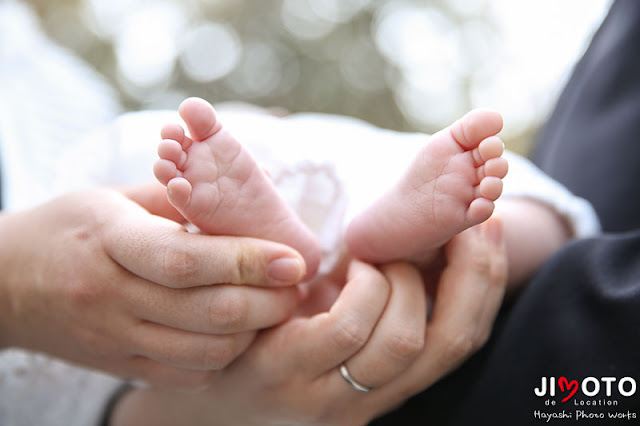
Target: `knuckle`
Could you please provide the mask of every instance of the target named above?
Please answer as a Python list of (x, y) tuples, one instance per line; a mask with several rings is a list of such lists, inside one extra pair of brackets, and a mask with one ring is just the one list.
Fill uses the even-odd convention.
[(65, 287), (66, 298), (71, 304), (73, 306), (80, 310), (85, 310), (90, 308), (95, 305), (98, 301), (103, 300), (103, 292), (99, 286), (95, 285), (89, 280), (83, 279), (81, 276), (68, 281)]
[(449, 357), (453, 360), (464, 360), (476, 351), (476, 344), (472, 334), (468, 331), (463, 331), (463, 332), (446, 335), (444, 343)]
[(491, 260), (488, 254), (478, 253), (471, 258), (469, 262), (470, 262), (470, 269), (475, 273), (480, 274), (483, 276), (488, 276), (491, 271)]
[(235, 259), (236, 261), (234, 273), (234, 277), (232, 283), (237, 284), (244, 284), (250, 282), (250, 266), (249, 257), (250, 257), (246, 251), (241, 249), (236, 250), (236, 255)]
[(187, 245), (172, 244), (170, 239), (164, 246), (164, 254), (162, 264), (164, 275), (172, 281), (179, 284), (191, 282), (198, 268), (196, 257)]
[[(55, 258), (47, 259), (53, 264), (40, 279), (44, 282), (50, 277), (59, 282), (63, 283), (63, 294), (74, 307), (81, 309), (88, 309), (98, 303), (103, 303), (110, 293), (118, 291), (116, 286), (108, 285), (109, 279), (117, 278), (109, 268), (105, 268), (100, 264), (96, 267), (96, 259), (102, 261), (101, 254), (93, 241), (86, 244), (81, 244), (82, 252), (75, 250), (71, 256), (76, 256), (79, 261), (75, 268), (68, 269)], [(73, 238), (84, 238), (74, 234)], [(96, 273), (97, 268), (101, 268), (99, 274)], [(69, 245), (73, 248), (73, 242)]]
[(258, 249), (251, 244), (247, 244), (240, 240), (235, 240), (230, 247), (230, 250), (225, 253), (226, 258), (225, 261), (233, 263), (229, 265), (228, 278), (228, 282), (235, 284), (256, 284), (257, 278), (262, 275), (258, 273), (260, 264), (257, 260), (260, 258)]
[(220, 288), (218, 292), (213, 292), (211, 302), (207, 304), (207, 319), (212, 330), (223, 331), (229, 332), (242, 330), (247, 325), (249, 314), (249, 301), (245, 292), (231, 292), (227, 286), (226, 288)]
[(368, 330), (364, 327), (355, 319), (349, 317), (343, 318), (337, 321), (333, 337), (334, 341), (339, 348), (347, 349), (352, 348), (359, 348), (363, 346), (368, 339)]
[(203, 368), (218, 370), (222, 369), (232, 362), (236, 355), (231, 343), (225, 344), (226, 342), (221, 343), (223, 344), (216, 344), (208, 345), (203, 352), (200, 361)]
[(415, 333), (410, 330), (402, 330), (391, 335), (384, 343), (384, 349), (386, 353), (390, 355), (393, 359), (401, 361), (409, 361), (414, 359), (424, 348), (424, 335), (419, 333)]

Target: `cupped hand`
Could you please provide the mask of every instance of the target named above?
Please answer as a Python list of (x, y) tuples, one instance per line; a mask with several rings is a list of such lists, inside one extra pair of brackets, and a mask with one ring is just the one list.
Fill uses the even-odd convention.
[[(207, 385), (216, 371), (226, 366), (249, 346), (258, 330), (278, 323), (289, 317), (297, 305), (299, 296), (295, 285), (304, 274), (304, 262), (299, 254), (286, 246), (261, 240), (206, 236), (189, 233), (177, 222), (152, 214), (117, 191), (95, 190), (63, 196), (29, 211), (3, 214), (0, 218), (0, 272), (0, 347), (14, 346), (42, 352), (117, 375), (165, 386), (195, 388)], [(166, 217), (172, 213), (156, 196), (145, 200)]]
[[(157, 425), (178, 423), (187, 425), (212, 424), (364, 424), (400, 404), (411, 396), (427, 388), (453, 370), (479, 349), (488, 337), (502, 300), (506, 284), (506, 259), (499, 220), (492, 221), (455, 237), (445, 249), (447, 264), (440, 276), (432, 310), (427, 321), (427, 300), (422, 272), (406, 263), (394, 263), (377, 269), (364, 263), (352, 261), (343, 290), (329, 311), (306, 317), (294, 318), (261, 334), (251, 347), (216, 378), (211, 389), (197, 396), (147, 389), (133, 392), (121, 402), (114, 418), (114, 425), (138, 424), (144, 420)], [(362, 392), (349, 385), (339, 371), (345, 365), (352, 378), (371, 392)]]

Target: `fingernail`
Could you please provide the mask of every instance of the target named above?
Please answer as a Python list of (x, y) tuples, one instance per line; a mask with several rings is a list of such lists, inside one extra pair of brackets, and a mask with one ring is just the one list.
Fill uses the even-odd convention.
[(502, 247), (503, 243), (503, 232), (502, 221), (498, 218), (494, 217), (485, 222), (484, 227), (485, 236), (497, 247)]
[(305, 271), (302, 263), (298, 258), (285, 257), (283, 258), (279, 258), (274, 260), (269, 263), (267, 270), (268, 275), (274, 280), (289, 283), (298, 283), (302, 278)]

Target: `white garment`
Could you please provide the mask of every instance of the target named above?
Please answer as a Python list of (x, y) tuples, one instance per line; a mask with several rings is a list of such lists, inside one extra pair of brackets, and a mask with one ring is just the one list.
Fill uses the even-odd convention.
[[(51, 43), (40, 32), (30, 11), (14, 1), (0, 2), (0, 150), (2, 161), (4, 207), (14, 210), (36, 205), (65, 191), (103, 184), (145, 182), (151, 179), (160, 125), (169, 120), (177, 120), (176, 113), (158, 112), (127, 114), (92, 134), (86, 133), (110, 121), (119, 108), (110, 88), (91, 70), (72, 55)], [(278, 187), (288, 201), (319, 236), (325, 253), (323, 265), (330, 265), (345, 223), (394, 182), (427, 139), (426, 135), (401, 133), (379, 129), (355, 119), (315, 114), (298, 114), (279, 119), (257, 112), (229, 112), (221, 114), (223, 122), (271, 173)], [(19, 350), (0, 351), (0, 426), (47, 425), (95, 425), (107, 397), (118, 383), (117, 379)], [(527, 196), (546, 202), (566, 217), (579, 238), (599, 232), (598, 221), (591, 206), (545, 176), (525, 159), (507, 153), (511, 163), (503, 196)]]

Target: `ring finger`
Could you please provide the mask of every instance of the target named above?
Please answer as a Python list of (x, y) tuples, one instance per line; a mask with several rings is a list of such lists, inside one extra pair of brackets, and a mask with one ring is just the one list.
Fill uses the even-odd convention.
[[(381, 268), (390, 283), (391, 291), (390, 297), (386, 307), (368, 342), (363, 348), (344, 363), (352, 379), (366, 387), (375, 388), (383, 385), (393, 379), (410, 365), (423, 349), (426, 321), (426, 301), (425, 290), (421, 275), (417, 269), (406, 263), (397, 263), (386, 265)], [(328, 374), (336, 375), (334, 371)]]

